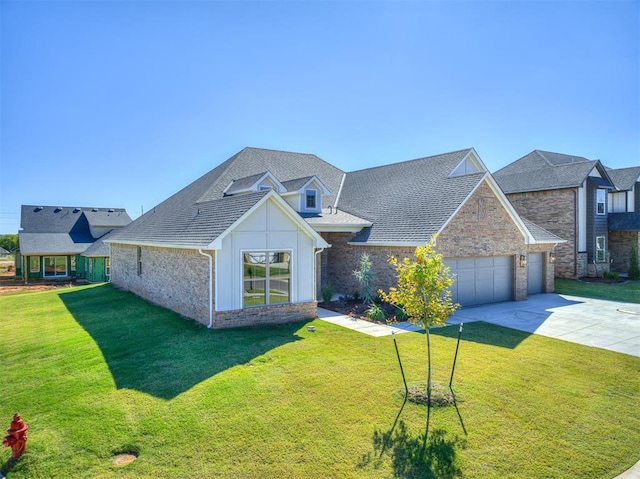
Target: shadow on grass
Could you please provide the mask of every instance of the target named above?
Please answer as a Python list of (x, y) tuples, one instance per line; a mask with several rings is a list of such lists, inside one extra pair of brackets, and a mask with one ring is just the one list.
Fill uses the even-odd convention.
[(408, 431), (405, 422), (401, 420), (388, 431), (375, 430), (372, 440), (374, 450), (363, 457), (359, 466), (364, 467), (371, 465), (378, 468), (387, 454), (390, 458), (394, 477), (408, 479), (451, 479), (463, 477), (462, 471), (459, 465), (459, 458), (458, 451), (465, 446), (465, 441), (455, 436), (451, 436), (445, 431), (439, 428), (430, 433), (425, 446), (424, 434), (413, 435)]
[[(532, 334), (530, 333), (479, 321), (465, 324), (461, 339), (463, 343), (466, 341), (512, 349), (515, 348)], [(448, 338), (457, 339), (459, 327), (458, 325), (449, 325), (445, 327), (431, 329), (431, 334)], [(461, 343), (461, 348), (465, 347)]]
[(300, 323), (268, 327), (261, 327), (225, 330), (210, 330), (171, 311), (151, 304), (128, 292), (117, 290), (110, 285), (102, 285), (92, 288), (60, 293), (60, 298), (77, 323), (89, 333), (101, 350), (118, 389), (132, 389), (165, 399), (171, 399), (206, 379), (236, 365), (244, 364), (284, 344), (302, 339), (295, 334), (301, 327)]

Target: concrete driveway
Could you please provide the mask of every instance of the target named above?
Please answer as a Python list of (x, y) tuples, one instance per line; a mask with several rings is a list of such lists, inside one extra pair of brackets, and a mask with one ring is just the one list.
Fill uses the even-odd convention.
[(483, 321), (523, 331), (640, 357), (640, 304), (626, 303), (584, 298), (555, 294), (540, 294), (529, 297), (526, 301), (514, 301), (459, 309), (446, 324), (456, 324), (463, 322)]

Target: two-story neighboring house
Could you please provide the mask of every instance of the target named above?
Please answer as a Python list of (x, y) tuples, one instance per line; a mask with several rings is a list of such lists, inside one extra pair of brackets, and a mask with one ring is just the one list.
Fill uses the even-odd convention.
[(599, 160), (589, 160), (582, 157), (536, 150), (493, 173), (494, 177), (518, 213), (567, 241), (555, 248), (556, 259), (555, 270), (557, 277), (578, 277), (597, 274), (609, 269), (609, 262), (611, 258), (608, 220), (609, 210), (608, 202), (609, 194), (615, 191), (614, 184), (607, 170)]
[(613, 261), (611, 265), (612, 270), (623, 273), (629, 270), (630, 262), (631, 245), (635, 244), (636, 248), (640, 249), (640, 166), (620, 169), (607, 169), (616, 189), (609, 192), (608, 199), (609, 248)]

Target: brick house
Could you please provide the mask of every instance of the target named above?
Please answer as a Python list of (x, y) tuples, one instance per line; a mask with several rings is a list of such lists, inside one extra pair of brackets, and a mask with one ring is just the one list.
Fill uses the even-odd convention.
[(381, 289), (395, 284), (394, 271), (387, 261), (388, 255), (412, 255), (415, 247), (426, 243), (433, 234), (438, 234), (437, 247), (457, 278), (453, 291), (454, 299), (466, 306), (497, 301), (525, 299), (528, 294), (553, 291), (554, 268), (552, 251), (563, 240), (519, 216), (473, 149), (465, 150), (347, 173), (313, 155), (252, 148), (244, 149), (104, 241), (111, 247), (112, 283), (214, 328), (292, 321), (316, 317), (317, 298), (323, 285), (331, 284), (339, 292), (350, 294), (359, 288), (352, 272), (358, 266), (361, 253), (366, 252), (371, 256)]
[[(576, 156), (536, 150), (493, 173), (493, 176), (517, 211), (528, 219), (567, 241), (557, 246), (555, 253), (556, 257), (555, 270), (557, 276), (564, 277), (592, 276), (609, 270), (611, 258), (615, 265), (618, 248), (614, 247), (616, 234), (612, 236), (610, 222), (614, 195), (624, 194), (626, 206), (626, 193), (618, 193), (612, 177), (612, 170), (607, 169), (599, 160), (591, 160)], [(615, 199), (616, 205), (622, 201)]]

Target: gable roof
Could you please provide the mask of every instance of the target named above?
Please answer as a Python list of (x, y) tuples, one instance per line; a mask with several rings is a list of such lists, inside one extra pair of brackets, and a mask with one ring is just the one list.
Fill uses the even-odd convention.
[(615, 187), (618, 191), (630, 191), (633, 187), (640, 177), (640, 165), (635, 167), (631, 167), (618, 169), (611, 169), (607, 168), (607, 172), (612, 180)]
[(553, 244), (566, 243), (568, 240), (563, 239), (543, 228), (525, 218), (521, 217), (523, 222), (533, 237), (536, 243), (555, 243)]
[(352, 243), (385, 244), (419, 244), (426, 243), (434, 233), (439, 232), (466, 199), (475, 189), (488, 173), (482, 164), (483, 171), (455, 176), (449, 175), (469, 155), (477, 156), (472, 148), (458, 151), (347, 173), (339, 203), (341, 209), (371, 222), (372, 226), (364, 229), (352, 239)]
[(21, 205), (21, 230), (18, 235), (21, 254), (25, 255), (64, 254), (77, 254), (86, 250), (96, 239), (91, 234), (90, 226), (95, 226), (103, 228), (117, 228), (130, 223), (131, 219), (124, 208), (61, 207), (47, 206)]
[(591, 160), (581, 157), (537, 150), (530, 153), (497, 171), (492, 174), (502, 190), (507, 194), (514, 193), (579, 187), (589, 175), (595, 167), (603, 177), (604, 183), (609, 186), (613, 186), (607, 173), (599, 160)]

